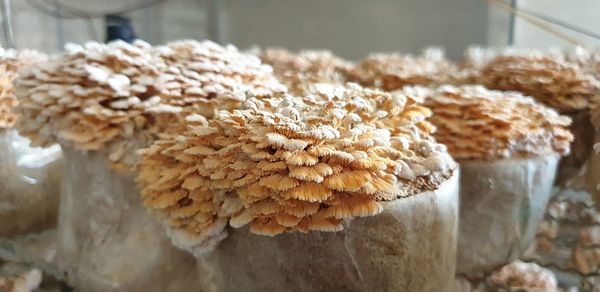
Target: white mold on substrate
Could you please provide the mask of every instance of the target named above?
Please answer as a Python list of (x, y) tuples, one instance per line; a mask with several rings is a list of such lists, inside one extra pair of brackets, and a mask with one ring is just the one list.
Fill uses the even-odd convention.
[(31, 262), (53, 274), (62, 277), (68, 284), (81, 291), (193, 291), (198, 285), (195, 258), (172, 245), (163, 228), (145, 210), (135, 184), (133, 171), (115, 171), (101, 153), (85, 153), (68, 149), (64, 150), (66, 167), (63, 191), (61, 195), (58, 230), (41, 238), (43, 247), (35, 247), (39, 244), (34, 238), (16, 244), (17, 253), (22, 250), (24, 259)]
[(469, 275), (489, 271), (515, 260), (523, 253), (532, 241), (544, 214), (545, 207), (552, 193), (552, 187), (557, 168), (558, 156), (551, 154), (538, 157), (520, 159), (514, 158), (495, 161), (459, 161), (461, 170), (460, 201), (460, 222), (458, 242), (457, 273)]
[(55, 226), (57, 219), (61, 181), (63, 169), (63, 161), (60, 147), (56, 145), (49, 148), (30, 147), (28, 139), (19, 136), (16, 131), (10, 130), (0, 131), (0, 237), (11, 237), (41, 231)]
[(456, 240), (458, 224), (458, 170), (455, 175), (439, 186), (436, 191), (425, 192), (409, 197), (382, 203), (385, 211), (373, 217), (355, 218), (348, 222), (342, 231), (332, 232), (286, 233), (272, 237), (251, 234), (248, 227), (230, 230), (229, 235), (215, 250), (197, 259), (203, 284), (202, 291), (437, 291), (444, 291), (454, 278), (455, 270)]

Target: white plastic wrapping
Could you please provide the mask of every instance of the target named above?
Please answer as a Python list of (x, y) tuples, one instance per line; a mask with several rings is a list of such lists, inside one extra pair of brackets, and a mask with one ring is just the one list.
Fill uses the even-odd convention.
[(454, 175), (436, 190), (384, 203), (384, 211), (377, 216), (352, 219), (341, 232), (328, 232), (290, 233), (269, 237), (251, 234), (248, 228), (230, 230), (229, 236), (212, 252), (199, 258), (200, 276), (203, 282), (202, 291), (400, 291), (445, 291), (454, 279), (458, 207), (458, 175)]
[(0, 131), (0, 237), (7, 237), (35, 232), (52, 227), (56, 224), (63, 164), (61, 151), (59, 146), (44, 148), (30, 147), (28, 139), (19, 136), (15, 130)]
[(195, 261), (193, 257), (173, 246), (162, 228), (147, 212), (142, 203), (134, 181), (134, 173), (125, 171), (118, 172), (111, 168), (105, 157), (99, 153), (87, 154), (69, 149), (65, 151), (66, 171), (61, 199), (58, 232), (54, 262), (59, 271), (66, 275), (66, 282), (81, 291), (193, 291), (196, 276)]
[(67, 149), (63, 152), (65, 156), (65, 172), (61, 197), (58, 230), (15, 240), (4, 248), (13, 252), (7, 255), (14, 261), (29, 262), (49, 273), (64, 280), (79, 291), (198, 291), (196, 261), (191, 255), (174, 247), (166, 235), (164, 230), (145, 210), (135, 184), (133, 172), (114, 170), (107, 159), (99, 153), (84, 153)]
[(460, 214), (460, 221), (458, 247), (457, 270), (459, 274), (472, 274), (489, 271), (515, 260), (522, 254), (532, 241), (543, 216), (546, 205), (552, 193), (552, 187), (557, 167), (558, 155), (548, 155), (539, 157), (526, 159), (505, 159), (491, 162), (483, 161), (469, 161), (459, 162), (461, 167)]

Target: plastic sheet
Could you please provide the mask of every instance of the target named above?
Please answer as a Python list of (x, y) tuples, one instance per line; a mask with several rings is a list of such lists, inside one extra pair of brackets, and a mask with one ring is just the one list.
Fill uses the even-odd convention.
[(492, 162), (480, 161), (461, 162), (460, 221), (458, 247), (457, 272), (468, 275), (489, 271), (515, 260), (523, 253), (532, 241), (543, 216), (546, 205), (552, 193), (552, 187), (557, 167), (558, 155), (548, 155), (539, 157), (526, 159), (506, 159)]
[(290, 233), (269, 237), (251, 234), (248, 228), (230, 230), (230, 234), (215, 251), (199, 258), (200, 276), (203, 282), (202, 291), (415, 291), (445, 291), (454, 278), (455, 265), (458, 205), (458, 175), (454, 175), (434, 192), (427, 192), (385, 203), (383, 212), (377, 216), (352, 219), (341, 232), (328, 232)]
[(56, 223), (58, 209), (63, 163), (60, 147), (56, 145), (49, 148), (39, 148), (29, 146), (29, 140), (18, 135), (15, 130), (0, 131), (0, 237), (7, 237), (40, 231), (44, 229), (53, 227)]
[(64, 152), (66, 169), (60, 203), (59, 221), (57, 230), (39, 235), (26, 237), (5, 244), (5, 250), (13, 250), (6, 256), (15, 261), (28, 262), (65, 281), (79, 291), (197, 291), (197, 274), (195, 258), (173, 246), (162, 228), (145, 210), (135, 184), (133, 172), (113, 170), (105, 156), (99, 153), (86, 153), (66, 149)]

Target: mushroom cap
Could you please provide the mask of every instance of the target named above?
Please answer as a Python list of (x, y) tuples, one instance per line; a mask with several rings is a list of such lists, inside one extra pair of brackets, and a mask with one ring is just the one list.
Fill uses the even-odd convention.
[(26, 49), (17, 51), (13, 49), (5, 50), (0, 47), (0, 130), (11, 128), (16, 121), (17, 117), (13, 112), (13, 108), (18, 104), (13, 83), (18, 74), (18, 71), (36, 62), (43, 61), (47, 59), (46, 55), (38, 51)]
[[(236, 228), (249, 225), (253, 233), (273, 236), (284, 232), (333, 231), (342, 230), (342, 221), (355, 217), (373, 216), (383, 211), (381, 201), (392, 200), (435, 189), (450, 176), (456, 167), (443, 145), (437, 144), (430, 135), (432, 128), (425, 119), (431, 113), (410, 98), (398, 98), (384, 92), (364, 89), (354, 84), (345, 85), (317, 84), (303, 98), (284, 94), (261, 98), (250, 98), (237, 110), (222, 111), (212, 120), (197, 115), (188, 117), (187, 129), (155, 142), (151, 147), (143, 150), (139, 168), (138, 182), (145, 204), (162, 218), (169, 229), (187, 234), (197, 240), (189, 240), (180, 247), (198, 252), (207, 250), (214, 246), (207, 243), (226, 232), (222, 220)], [(222, 229), (219, 233), (215, 231), (216, 226)]]
[(294, 53), (284, 49), (276, 48), (269, 48), (260, 54), (260, 57), (264, 63), (271, 65), (273, 67), (274, 73), (281, 82), (286, 85), (292, 94), (303, 95), (308, 91), (311, 84), (320, 83), (343, 84), (346, 82), (346, 74), (353, 64), (335, 55), (331, 52), (326, 50), (307, 50)]
[(558, 285), (557, 280), (553, 272), (534, 263), (527, 263), (519, 261), (515, 261), (490, 275), (490, 280), (493, 284), (510, 289), (517, 289), (547, 291), (558, 291)]
[(155, 48), (140, 40), (130, 44), (120, 41), (106, 44), (91, 42), (81, 45), (68, 44), (66, 53), (46, 63), (39, 63), (24, 72), (17, 82), (17, 94), (22, 102), (16, 109), (21, 115), (17, 124), (19, 131), (38, 145), (44, 146), (57, 142), (64, 146), (82, 150), (105, 151), (107, 156), (115, 165), (129, 168), (137, 162), (136, 150), (148, 145), (161, 134), (179, 127), (184, 117), (190, 113), (200, 111), (209, 117), (221, 108), (236, 108), (246, 97), (286, 90), (274, 77), (269, 66), (262, 65), (259, 59), (252, 55), (239, 53), (233, 46), (223, 47), (211, 42), (182, 41)]
[(535, 156), (553, 153), (564, 154), (568, 153), (573, 136), (567, 128), (572, 123), (569, 117), (559, 115), (556, 111), (537, 102), (532, 98), (524, 96), (520, 93), (489, 90), (481, 86), (461, 86), (457, 87), (448, 85), (433, 89), (420, 87), (406, 88), (398, 94), (421, 97), (425, 106), (432, 110), (433, 114), (429, 119), (437, 129), (434, 135), (437, 141), (446, 145), (450, 154), (457, 160), (484, 159), (499, 159), (513, 157)]
[(600, 93), (600, 82), (575, 63), (566, 61), (562, 58), (550, 55), (529, 54), (531, 55), (501, 55), (488, 62), (480, 71), (480, 83), (491, 89), (514, 91), (518, 91), (535, 98), (539, 101), (562, 112), (569, 112), (587, 109), (591, 101), (597, 98)]
[(397, 53), (378, 53), (369, 55), (355, 66), (348, 74), (349, 81), (358, 82), (364, 86), (375, 87), (388, 91), (398, 90), (407, 85), (424, 85), (424, 86), (448, 83), (451, 76), (457, 69), (456, 65), (445, 59), (443, 52), (435, 50), (429, 50), (419, 56), (401, 54)]

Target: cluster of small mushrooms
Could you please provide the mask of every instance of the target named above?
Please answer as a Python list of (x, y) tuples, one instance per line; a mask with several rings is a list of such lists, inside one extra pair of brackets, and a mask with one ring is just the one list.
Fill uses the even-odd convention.
[(93, 43), (66, 46), (67, 51), (63, 56), (36, 65), (23, 73), (17, 84), (17, 91), (22, 97), (16, 111), (22, 118), (17, 126), (21, 134), (30, 138), (35, 145), (46, 146), (57, 142), (83, 151), (105, 150), (111, 162), (118, 166), (130, 168), (136, 163), (135, 151), (153, 141), (158, 135), (176, 127), (183, 116), (197, 111), (209, 117), (220, 108), (235, 108), (248, 94), (261, 95), (286, 90), (271, 74), (271, 69), (261, 64), (257, 57), (239, 54), (235, 47), (223, 47), (210, 42), (183, 41), (156, 48), (142, 41), (137, 41), (131, 45), (121, 41), (108, 44)]
[(481, 86), (468, 86), (456, 87), (448, 85), (433, 89), (418, 87), (412, 87), (405, 89), (406, 93), (423, 97), (425, 107), (432, 109), (433, 113), (430, 119), (437, 129), (434, 135), (437, 141), (447, 146), (448, 150), (455, 159), (481, 159), (486, 160), (510, 157), (525, 157), (529, 155), (541, 155), (551, 153), (567, 154), (569, 150), (569, 145), (573, 138), (571, 133), (566, 129), (571, 122), (568, 117), (560, 116), (557, 112), (538, 103), (530, 97), (525, 96), (518, 92), (510, 92), (489, 90)]
[[(11, 107), (19, 117), (16, 128), (36, 145), (45, 146), (55, 143), (81, 151), (100, 151), (116, 167), (138, 172), (137, 181), (144, 204), (162, 221), (175, 245), (199, 255), (212, 250), (227, 236), (227, 227), (239, 228), (247, 225), (254, 234), (273, 236), (286, 232), (341, 231), (346, 220), (357, 217), (375, 216), (383, 210), (382, 202), (399, 199), (435, 189), (457, 170), (453, 159), (495, 159), (552, 153), (567, 154), (574, 136), (567, 130), (572, 121), (559, 113), (590, 109), (600, 90), (600, 84), (587, 63), (549, 54), (485, 53), (462, 64), (454, 64), (434, 49), (418, 56), (390, 53), (373, 54), (354, 64), (325, 51), (306, 51), (294, 53), (281, 49), (268, 49), (256, 55), (241, 52), (232, 46), (221, 46), (212, 42), (178, 41), (160, 47), (137, 41), (132, 44), (121, 42), (68, 45), (64, 54), (36, 64), (22, 71), (16, 83), (17, 104), (11, 84), (15, 78), (13, 58), (4, 56), (0, 69), (0, 127), (12, 126), (15, 119)], [(529, 269), (519, 264), (497, 274), (498, 281), (513, 282)], [(529, 282), (539, 282), (539, 287), (556, 286), (545, 274)]]
[(16, 116), (12, 109), (16, 106), (17, 101), (13, 84), (19, 70), (36, 62), (40, 62), (47, 59), (46, 55), (37, 51), (31, 50), (24, 50), (18, 51), (13, 49), (5, 50), (0, 47), (0, 130), (11, 128), (16, 121)]

